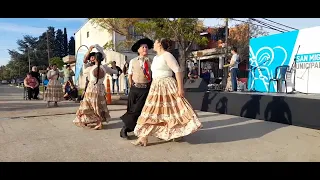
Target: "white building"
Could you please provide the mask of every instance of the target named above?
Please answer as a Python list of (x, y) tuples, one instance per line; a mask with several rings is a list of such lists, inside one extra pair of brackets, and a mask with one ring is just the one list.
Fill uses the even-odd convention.
[[(125, 40), (125, 37), (114, 32), (110, 32), (105, 29), (104, 29), (99, 26), (93, 24), (91, 20), (88, 20), (75, 34), (75, 48), (76, 52), (78, 50), (80, 46), (85, 45), (88, 47), (92, 46), (90, 45), (99, 44), (102, 48), (106, 43), (111, 42), (114, 44), (114, 47), (117, 47), (121, 42)], [(137, 56), (137, 54), (127, 50), (124, 50), (117, 52), (110, 50), (105, 50), (105, 52), (107, 56), (105, 64), (111, 61), (116, 61), (117, 66), (118, 66), (122, 69), (125, 63), (125, 59), (130, 60), (135, 57)], [(119, 78), (120, 92), (123, 92), (124, 88), (124, 80), (123, 73)], [(80, 88), (84, 88), (85, 84), (85, 79), (82, 74), (81, 74), (79, 78), (79, 84)], [(151, 50), (149, 54), (151, 59), (155, 56), (154, 52)]]
[[(85, 45), (88, 47), (92, 46), (90, 45), (98, 44), (102, 47), (107, 43), (112, 42), (117, 46), (118, 42), (119, 42), (124, 39), (124, 37), (116, 33), (112, 32), (111, 33), (104, 29), (96, 25), (92, 24), (92, 20), (88, 20), (75, 34), (75, 47), (76, 51), (78, 50), (80, 46)], [(124, 64), (125, 56), (118, 53), (106, 50), (105, 52), (107, 56), (105, 64), (106, 63), (112, 61), (116, 61), (118, 66), (122, 68)], [(84, 88), (85, 84), (85, 79), (81, 73), (79, 79), (79, 84), (80, 88)], [(120, 91), (123, 91), (123, 77), (121, 76), (119, 82), (120, 87)]]

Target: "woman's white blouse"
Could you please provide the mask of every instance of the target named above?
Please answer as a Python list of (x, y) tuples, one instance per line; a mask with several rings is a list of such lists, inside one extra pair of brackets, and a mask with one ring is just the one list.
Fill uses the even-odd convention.
[(171, 77), (173, 76), (173, 72), (176, 73), (181, 71), (181, 70), (177, 61), (174, 56), (170, 53), (168, 52), (164, 52), (163, 54), (155, 56), (153, 59), (151, 67), (152, 74), (152, 78), (158, 78)]

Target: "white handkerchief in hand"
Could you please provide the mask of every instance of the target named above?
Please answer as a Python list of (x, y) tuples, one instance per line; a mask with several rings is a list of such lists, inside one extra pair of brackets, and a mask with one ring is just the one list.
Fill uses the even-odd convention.
[(103, 56), (103, 58), (106, 58), (106, 53), (105, 55), (104, 50), (100, 45), (96, 44), (95, 43), (95, 48), (99, 51), (97, 52), (101, 52)]

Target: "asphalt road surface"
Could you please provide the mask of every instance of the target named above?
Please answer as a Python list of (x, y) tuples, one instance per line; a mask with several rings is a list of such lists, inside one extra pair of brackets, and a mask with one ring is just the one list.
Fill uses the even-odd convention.
[(320, 131), (316, 130), (251, 119), (243, 118), (234, 116), (203, 112), (198, 112), (203, 128), (199, 131), (185, 138), (180, 142), (163, 142), (151, 136), (149, 147), (134, 147), (130, 142), (134, 140), (124, 140), (119, 137), (119, 133), (122, 123), (119, 117), (125, 112), (126, 106), (120, 105), (108, 105), (112, 119), (109, 123), (104, 125), (104, 129), (96, 131), (83, 129), (75, 126), (72, 122), (79, 104), (68, 102), (61, 102), (58, 108), (44, 108), (45, 101), (28, 101), (22, 100), (22, 89), (1, 85), (0, 86), (0, 161), (12, 162), (39, 161), (44, 162), (51, 161), (60, 162), (83, 161), (92, 162), (96, 161), (103, 162), (127, 162), (137, 161), (142, 162), (146, 161), (175, 162), (189, 162), (198, 161), (202, 162), (231, 161), (253, 162), (270, 161), (286, 162), (296, 161), (313, 162), (320, 161)]

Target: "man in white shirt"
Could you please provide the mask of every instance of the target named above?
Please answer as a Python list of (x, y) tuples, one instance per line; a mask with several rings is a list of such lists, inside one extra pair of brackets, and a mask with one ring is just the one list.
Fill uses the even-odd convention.
[(230, 61), (230, 64), (228, 66), (230, 67), (231, 81), (232, 87), (232, 91), (237, 91), (237, 80), (238, 70), (239, 72), (238, 67), (239, 62), (240, 64), (240, 58), (237, 52), (237, 48), (236, 47), (232, 47), (231, 51), (232, 55), (232, 57)]
[(117, 70), (118, 72), (118, 74), (112, 74), (112, 93), (115, 94), (115, 90), (114, 87), (116, 84), (117, 88), (117, 95), (119, 95), (119, 76), (121, 75), (122, 71), (120, 67), (118, 66), (116, 66), (116, 61), (113, 61), (112, 63), (112, 67), (110, 68)]
[(120, 132), (120, 137), (124, 138), (128, 138), (127, 133), (129, 132), (133, 132), (136, 125), (137, 120), (140, 115), (148, 95), (151, 82), (151, 64), (148, 57), (148, 50), (153, 48), (153, 41), (147, 38), (143, 38), (145, 39), (141, 39), (134, 44), (131, 49), (134, 52), (138, 52), (139, 56), (129, 61), (128, 74), (129, 86), (130, 90), (128, 98), (127, 111), (124, 115), (120, 117), (124, 124), (124, 125)]

